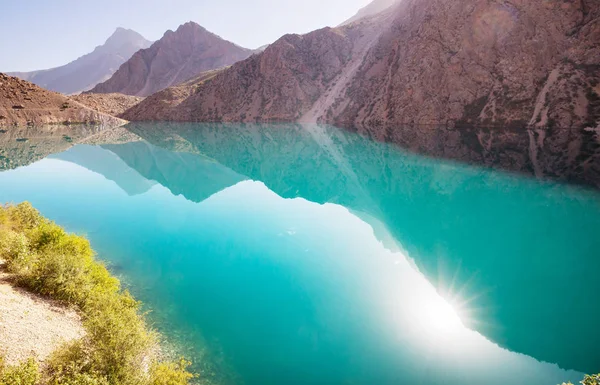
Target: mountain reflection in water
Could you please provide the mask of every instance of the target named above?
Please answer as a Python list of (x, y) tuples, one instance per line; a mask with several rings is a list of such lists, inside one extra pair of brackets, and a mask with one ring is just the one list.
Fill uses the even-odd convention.
[[(141, 297), (154, 309), (160, 328), (220, 356), (212, 369), (218, 373), (226, 367), (247, 383), (395, 383), (414, 380), (423, 383), (556, 383), (566, 380), (577, 381), (582, 374), (564, 371), (544, 361), (581, 372), (599, 370), (600, 360), (595, 351), (600, 342), (594, 321), (600, 314), (596, 276), (600, 262), (595, 256), (600, 242), (594, 231), (600, 224), (600, 200), (597, 193), (416, 156), (332, 127), (286, 125), (146, 124), (127, 127), (140, 138), (132, 142), (77, 146), (30, 166), (0, 174), (0, 200), (29, 200), (44, 213), (73, 229), (86, 232), (103, 257), (118, 265)], [(33, 186), (42, 184), (44, 195)]]

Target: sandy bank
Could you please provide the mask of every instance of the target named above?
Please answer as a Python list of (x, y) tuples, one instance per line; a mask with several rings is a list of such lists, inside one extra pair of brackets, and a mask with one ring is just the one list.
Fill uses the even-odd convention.
[(11, 275), (7, 273), (4, 262), (0, 260), (0, 354), (4, 355), (8, 364), (13, 364), (24, 360), (30, 357), (34, 357), (43, 362), (61, 343), (81, 338), (85, 334), (80, 317), (74, 310), (65, 307), (51, 300), (45, 299), (14, 286), (11, 282)]

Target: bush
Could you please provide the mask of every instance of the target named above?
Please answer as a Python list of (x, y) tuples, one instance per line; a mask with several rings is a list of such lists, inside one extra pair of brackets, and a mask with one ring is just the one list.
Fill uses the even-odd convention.
[(150, 374), (151, 377), (150, 381), (150, 385), (186, 385), (194, 376), (186, 370), (192, 364), (184, 359), (180, 359), (179, 363), (157, 363), (152, 366)]
[(0, 385), (37, 385), (40, 380), (40, 373), (38, 365), (34, 359), (30, 359), (20, 365), (4, 367), (0, 373)]
[(10, 272), (14, 274), (18, 284), (32, 291), (75, 306), (80, 310), (87, 334), (82, 341), (67, 345), (57, 351), (49, 361), (46, 376), (49, 385), (135, 385), (146, 384), (185, 385), (193, 377), (187, 370), (188, 365), (183, 361), (178, 363), (156, 362), (154, 355), (157, 338), (154, 332), (148, 328), (139, 310), (140, 304), (126, 291), (122, 291), (118, 280), (110, 275), (105, 266), (96, 260), (88, 239), (67, 233), (59, 226), (43, 217), (27, 202), (14, 206), (0, 206), (0, 259), (4, 259)]
[(94, 371), (89, 359), (89, 352), (85, 349), (82, 341), (76, 341), (76, 342), (66, 345), (56, 351), (51, 357), (48, 362), (48, 385), (109, 385), (108, 379), (100, 373)]

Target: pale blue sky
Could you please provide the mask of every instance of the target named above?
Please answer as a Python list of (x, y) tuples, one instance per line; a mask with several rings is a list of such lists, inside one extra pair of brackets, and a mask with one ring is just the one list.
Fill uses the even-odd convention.
[(29, 71), (62, 65), (92, 51), (94, 47), (103, 43), (117, 27), (132, 28), (150, 40), (158, 40), (167, 29), (175, 29), (184, 22), (194, 21), (222, 37), (247, 48), (255, 48), (273, 41), (286, 33), (304, 33), (327, 26), (335, 26), (350, 17), (371, 0), (100, 0), (0, 0), (0, 71)]

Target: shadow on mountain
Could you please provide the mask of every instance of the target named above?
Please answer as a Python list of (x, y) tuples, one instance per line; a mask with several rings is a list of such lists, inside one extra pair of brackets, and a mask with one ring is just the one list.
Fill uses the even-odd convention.
[(466, 324), (505, 348), (571, 369), (587, 372), (597, 371), (600, 365), (597, 349), (600, 344), (597, 321), (600, 316), (600, 304), (597, 300), (600, 238), (595, 235), (600, 225), (600, 200), (596, 193), (571, 186), (547, 183), (508, 174), (415, 156), (401, 151), (395, 146), (376, 142), (332, 127), (289, 125), (158, 124), (131, 124), (128, 129), (153, 145), (141, 142), (106, 146), (146, 178), (155, 180), (176, 193), (198, 202), (210, 194), (205, 185), (207, 179), (223, 188), (246, 178), (264, 182), (268, 188), (284, 198), (302, 198), (318, 203), (335, 203), (350, 209), (362, 218), (381, 222), (443, 296), (464, 301), (469, 314)]

